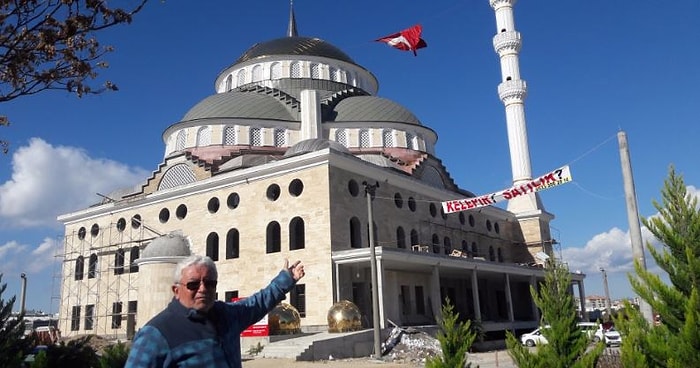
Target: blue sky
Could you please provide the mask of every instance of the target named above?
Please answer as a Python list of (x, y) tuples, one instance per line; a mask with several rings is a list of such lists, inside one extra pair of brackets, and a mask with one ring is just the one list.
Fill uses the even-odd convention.
[[(515, 5), (515, 23), (524, 40), (519, 64), (530, 91), (525, 104), (533, 177), (569, 163), (574, 182), (540, 192), (546, 209), (557, 217), (551, 224), (561, 249), (556, 249), (572, 269), (586, 273), (586, 294), (604, 294), (600, 267), (607, 269), (612, 298), (634, 296), (625, 277), (632, 267), (617, 134), (620, 129), (627, 132), (640, 214), (646, 217), (656, 214), (651, 200), (657, 199), (671, 163), (682, 174), (693, 193), (700, 184), (700, 174), (694, 153), (700, 136), (698, 105), (700, 98), (698, 0), (624, 2), (604, 0), (546, 2), (521, 0)], [(11, 153), (0, 157), (0, 270), (9, 286), (3, 297), (19, 294), (20, 272), (29, 274), (28, 309), (56, 310), (58, 299), (52, 299), (53, 274), (58, 270), (54, 255), (64, 231), (55, 216), (95, 203), (97, 194), (142, 182), (160, 163), (165, 149), (160, 135), (168, 126), (180, 120), (193, 105), (214, 92), (213, 85), (217, 73), (231, 64), (254, 43), (285, 36), (289, 8), (286, 0), (243, 2), (211, 0), (204, 3), (181, 1), (151, 1), (131, 25), (112, 29), (100, 35), (101, 42), (116, 47), (106, 58), (110, 66), (98, 79), (116, 82), (120, 91), (79, 98), (57, 90), (0, 104), (0, 114), (8, 116), (13, 125), (0, 129), (0, 137), (11, 142)], [(490, 193), (512, 185), (504, 108), (495, 91), (500, 81), (500, 64), (491, 42), (496, 30), (495, 14), (486, 0), (441, 0), (430, 2), (297, 0), (294, 5), (300, 35), (319, 37), (340, 48), (379, 79), (379, 95), (402, 104), (438, 133), (437, 153), (458, 185), (477, 194)], [(428, 47), (419, 51), (417, 57), (372, 40), (420, 22)]]

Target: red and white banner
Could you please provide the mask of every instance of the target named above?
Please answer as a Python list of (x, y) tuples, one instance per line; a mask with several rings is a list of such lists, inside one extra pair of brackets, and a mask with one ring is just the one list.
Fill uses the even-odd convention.
[[(266, 314), (261, 320), (252, 325), (248, 327), (241, 333), (240, 337), (260, 337), (269, 336), (268, 314)], [(240, 300), (245, 299), (245, 297), (235, 297), (237, 298), (232, 298), (231, 302), (236, 302)]]
[(416, 50), (418, 49), (427, 47), (427, 43), (421, 38), (422, 26), (417, 24), (409, 28), (393, 34), (376, 39), (375, 41), (387, 43), (389, 46), (406, 51), (412, 51), (417, 56)]
[(495, 203), (512, 199), (525, 194), (537, 192), (572, 181), (571, 173), (568, 164), (521, 185), (516, 186), (496, 192), (478, 197), (461, 199), (442, 202), (442, 207), (445, 214), (453, 213), (477, 208), (495, 204)]

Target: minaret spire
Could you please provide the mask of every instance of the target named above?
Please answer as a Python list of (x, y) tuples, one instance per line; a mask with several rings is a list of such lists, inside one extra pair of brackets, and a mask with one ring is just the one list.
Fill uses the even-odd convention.
[(293, 7), (293, 0), (290, 0), (290, 8), (289, 23), (287, 32), (287, 36), (290, 37), (297, 37), (298, 35), (294, 12)]
[[(532, 179), (532, 174), (527, 135), (524, 105), (524, 101), (527, 95), (527, 83), (521, 79), (519, 67), (519, 53), (522, 45), (521, 34), (515, 30), (513, 7), (517, 0), (488, 0), (495, 12), (497, 27), (497, 33), (493, 39), (493, 45), (500, 58), (502, 81), (498, 86), (499, 97), (505, 106), (508, 140), (509, 144), (513, 181), (513, 185), (518, 186)], [(550, 234), (549, 222), (554, 216), (546, 212), (537, 193), (529, 193), (510, 200), (508, 204), (508, 210), (516, 215), (523, 229), (526, 243), (550, 254), (553, 241)], [(536, 249), (532, 248), (531, 253)]]

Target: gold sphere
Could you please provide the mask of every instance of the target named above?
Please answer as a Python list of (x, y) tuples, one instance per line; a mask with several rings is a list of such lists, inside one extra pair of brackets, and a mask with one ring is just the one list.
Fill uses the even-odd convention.
[(301, 332), (300, 323), (300, 315), (296, 308), (289, 304), (281, 302), (268, 314), (268, 323), (270, 335), (283, 335), (296, 334)]
[(361, 314), (358, 307), (353, 303), (347, 300), (343, 300), (334, 304), (329, 310), (327, 315), (328, 329), (329, 332), (344, 332), (357, 331), (362, 329)]

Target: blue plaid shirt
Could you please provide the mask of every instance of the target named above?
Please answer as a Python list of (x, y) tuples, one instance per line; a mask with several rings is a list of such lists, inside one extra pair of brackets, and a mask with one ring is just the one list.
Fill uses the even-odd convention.
[(240, 332), (259, 320), (285, 298), (285, 294), (290, 291), (295, 282), (288, 271), (283, 270), (271, 282), (268, 286), (251, 296), (234, 303), (215, 302), (211, 310), (206, 315), (185, 307), (178, 301), (173, 299), (166, 308), (139, 330), (134, 339), (127, 362), (125, 367), (218, 367), (241, 368)]

